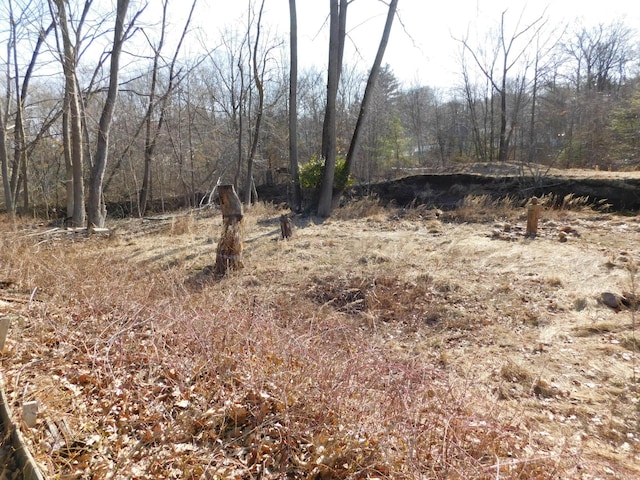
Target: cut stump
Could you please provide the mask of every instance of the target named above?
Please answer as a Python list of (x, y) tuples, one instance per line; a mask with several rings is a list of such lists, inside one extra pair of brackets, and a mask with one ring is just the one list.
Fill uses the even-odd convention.
[(233, 185), (220, 185), (218, 188), (220, 204), (223, 220), (223, 228), (220, 240), (217, 247), (216, 256), (216, 262), (214, 270), (215, 274), (220, 275), (224, 275), (230, 270), (235, 270), (243, 268), (242, 254), (243, 246), (242, 233), (243, 235), (243, 212), (242, 205)]
[(525, 237), (531, 238), (535, 238), (537, 234), (539, 214), (540, 214), (540, 206), (536, 197), (532, 197), (529, 203), (527, 211), (527, 224)]
[(292, 235), (292, 222), (290, 218), (286, 215), (282, 215), (280, 218), (281, 236), (282, 239), (289, 239)]

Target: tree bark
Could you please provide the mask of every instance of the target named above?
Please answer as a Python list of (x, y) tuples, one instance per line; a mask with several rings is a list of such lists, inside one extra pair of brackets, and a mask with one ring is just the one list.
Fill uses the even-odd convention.
[(102, 188), (108, 153), (109, 137), (109, 132), (118, 92), (118, 75), (120, 55), (125, 38), (125, 20), (130, 0), (117, 0), (116, 21), (110, 67), (109, 85), (105, 102), (100, 119), (97, 140), (96, 153), (89, 182), (88, 211), (88, 225), (101, 228), (105, 226), (106, 210), (102, 196)]
[[(140, 217), (144, 216), (146, 212), (148, 199), (151, 188), (151, 164), (156, 144), (157, 133), (152, 135), (153, 114), (156, 104), (156, 91), (160, 57), (164, 42), (166, 27), (166, 18), (168, 1), (162, 1), (163, 8), (160, 38), (157, 46), (153, 47), (154, 51), (153, 63), (150, 90), (148, 104), (145, 119), (144, 169), (143, 172), (142, 185), (140, 190), (138, 206), (138, 213)], [(161, 118), (158, 123), (162, 122)]]
[(290, 177), (290, 182), (292, 189), (290, 193), (290, 205), (292, 210), (297, 213), (302, 210), (302, 192), (300, 183), (298, 161), (298, 140), (297, 97), (298, 69), (297, 23), (296, 0), (289, 0), (290, 16), (290, 74), (289, 97), (289, 151), (290, 159), (289, 163)]
[(257, 150), (263, 113), (264, 103), (264, 88), (263, 84), (264, 70), (264, 59), (261, 71), (258, 68), (258, 50), (261, 27), (262, 16), (264, 5), (264, 0), (262, 0), (258, 18), (256, 35), (253, 49), (252, 62), (253, 78), (258, 94), (258, 105), (250, 152), (247, 161), (247, 174), (245, 188), (245, 205), (251, 205), (252, 201), (253, 183), (253, 165)]
[(63, 103), (62, 127), (63, 154), (65, 170), (65, 180), (66, 208), (64, 216), (66, 218), (72, 216), (74, 209), (74, 195), (73, 172), (73, 161), (70, 148), (67, 147), (71, 144), (70, 127), (70, 100), (69, 95), (65, 92)]
[(2, 173), (2, 177), (5, 201), (5, 203), (8, 213), (13, 214), (15, 213), (13, 199), (9, 179), (8, 156), (8, 151), (6, 141), (6, 135), (5, 116), (3, 111), (0, 115), (0, 154)]
[(18, 173), (21, 179), (16, 185), (16, 189), (13, 193), (13, 200), (16, 201), (18, 190), (17, 184), (23, 183), (23, 211), (27, 212), (29, 208), (29, 192), (28, 171), (27, 167), (28, 161), (28, 156), (24, 120), (24, 110), (27, 98), (30, 81), (33, 73), (40, 50), (46, 38), (54, 27), (54, 21), (45, 29), (41, 29), (29, 63), (24, 75), (21, 87), (19, 84), (19, 70), (16, 50), (14, 47), (14, 62), (16, 89), (16, 116), (14, 126), (14, 161), (16, 166), (20, 169)]
[(326, 218), (330, 216), (332, 209), (333, 187), (336, 163), (336, 101), (341, 67), (340, 60), (342, 56), (340, 49), (344, 42), (340, 40), (340, 25), (342, 16), (346, 16), (346, 9), (347, 1), (342, 0), (339, 7), (338, 0), (330, 0), (330, 29), (329, 52), (327, 84), (327, 100), (323, 130), (322, 151), (325, 162), (323, 172), (322, 182), (320, 188), (317, 212), (318, 216)]
[(67, 216), (72, 216), (72, 226), (77, 227), (83, 226), (85, 222), (85, 209), (84, 190), (83, 167), (84, 157), (82, 137), (82, 118), (80, 104), (80, 95), (76, 77), (77, 55), (77, 49), (71, 38), (65, 3), (64, 0), (53, 0), (57, 10), (57, 18), (63, 42), (62, 63), (65, 80), (65, 97), (69, 109), (68, 116), (68, 141), (64, 146), (71, 161), (73, 201), (73, 212), (67, 212)]
[(242, 204), (237, 194), (233, 185), (220, 185), (218, 188), (221, 211), (223, 219), (223, 230), (216, 251), (216, 263), (214, 269), (215, 274), (220, 275), (224, 275), (230, 270), (243, 268), (242, 254), (243, 246), (242, 237), (243, 215)]
[(334, 194), (334, 205), (341, 196), (346, 186), (346, 182), (351, 171), (354, 159), (358, 152), (361, 132), (364, 124), (368, 116), (368, 111), (377, 81), (383, 57), (389, 40), (391, 29), (397, 8), (398, 0), (391, 0), (389, 7), (384, 29), (375, 59), (369, 75), (358, 117), (346, 159), (344, 181), (343, 183), (337, 186), (337, 190)]

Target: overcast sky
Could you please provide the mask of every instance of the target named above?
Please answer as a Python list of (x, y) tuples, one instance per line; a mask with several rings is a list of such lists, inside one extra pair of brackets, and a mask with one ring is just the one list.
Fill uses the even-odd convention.
[[(408, 86), (415, 84), (446, 88), (459, 81), (459, 43), (455, 40), (464, 37), (469, 31), (470, 38), (497, 26), (502, 12), (506, 10), (507, 25), (514, 28), (522, 15), (522, 25), (542, 16), (547, 18), (549, 27), (561, 29), (563, 25), (572, 25), (579, 21), (587, 27), (622, 20), (632, 29), (640, 25), (640, 4), (632, 0), (607, 0), (598, 2), (590, 0), (556, 0), (547, 2), (538, 0), (399, 0), (398, 10), (384, 62), (390, 64), (397, 77)], [(365, 70), (369, 68), (375, 55), (386, 17), (387, 6), (379, 0), (353, 0), (349, 7), (347, 19), (349, 39), (344, 61), (353, 65), (356, 61)], [(328, 39), (326, 31), (329, 0), (297, 0), (300, 63), (302, 68), (314, 64), (324, 69), (326, 63)], [(206, 36), (212, 43), (224, 25), (237, 24), (247, 10), (248, 0), (199, 0), (197, 20), (204, 25)], [(265, 0), (265, 23), (284, 38), (288, 38), (289, 6), (287, 0)], [(190, 2), (181, 0), (180, 5), (185, 12)]]

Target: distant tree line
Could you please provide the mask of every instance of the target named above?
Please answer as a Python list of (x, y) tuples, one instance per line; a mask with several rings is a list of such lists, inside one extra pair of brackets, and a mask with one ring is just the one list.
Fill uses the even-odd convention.
[[(274, 37), (261, 18), (264, 2), (248, 2), (246, 22), (221, 31), (218, 43), (195, 49), (198, 33), (191, 28), (192, 15), (179, 26), (168, 21), (169, 0), (163, 0), (155, 23), (145, 24), (147, 3), (118, 0), (117, 11), (105, 11), (104, 2), (61, 0), (7, 0), (0, 8), (0, 65), (4, 74), (0, 87), (0, 153), (4, 211), (26, 214), (64, 211), (78, 225), (104, 223), (106, 203), (127, 203), (134, 215), (142, 215), (178, 196), (185, 205), (197, 206), (217, 183), (233, 183), (248, 204), (255, 196), (255, 185), (270, 183), (292, 190), (292, 151), (301, 166), (334, 153), (337, 159), (347, 159), (353, 182), (365, 184), (421, 171), (442, 171), (467, 162), (515, 162), (532, 171), (548, 166), (611, 169), (636, 169), (640, 163), (640, 92), (638, 35), (621, 21), (603, 25), (570, 25), (562, 30), (552, 29), (544, 15), (525, 25), (513, 21), (506, 12), (496, 20), (497, 29), (459, 39), (460, 81), (445, 91), (422, 85), (403, 85), (384, 61), (375, 76), (353, 65), (341, 65), (335, 95), (335, 144), (326, 151), (327, 72), (319, 69), (296, 70), (294, 147), (292, 143), (290, 38)], [(358, 125), (358, 149), (349, 151)], [(368, 115), (360, 119), (365, 97)], [(197, 0), (188, 4), (193, 14)]]

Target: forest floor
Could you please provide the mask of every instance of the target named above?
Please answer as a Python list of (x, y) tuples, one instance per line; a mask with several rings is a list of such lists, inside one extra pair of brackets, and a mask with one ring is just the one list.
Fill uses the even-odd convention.
[(0, 233), (0, 314), (14, 318), (0, 363), (8, 397), (18, 419), (24, 401), (40, 402), (35, 427), (20, 426), (46, 479), (376, 478), (500, 479), (634, 479), (640, 477), (640, 332), (636, 332), (637, 312), (622, 305), (618, 309), (603, 304), (603, 292), (634, 299), (640, 259), (640, 218), (589, 210), (543, 210), (537, 238), (524, 238), (525, 209), (483, 199), (445, 213), (422, 208), (404, 209), (382, 208), (369, 199), (350, 203), (325, 222), (311, 217), (295, 217), (293, 238), (280, 240), (279, 210), (260, 204), (245, 214), (243, 268), (218, 279), (210, 273), (222, 224), (219, 212), (211, 210), (112, 222), (108, 234), (86, 236), (27, 221), (3, 221)]

